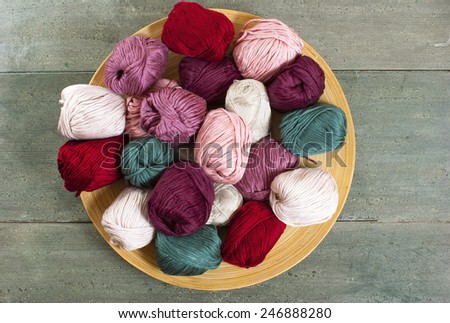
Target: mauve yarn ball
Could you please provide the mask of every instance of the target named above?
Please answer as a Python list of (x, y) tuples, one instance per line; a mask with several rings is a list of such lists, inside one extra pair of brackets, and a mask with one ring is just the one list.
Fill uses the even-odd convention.
[[(126, 120), (125, 131), (132, 139), (136, 138), (147, 137), (149, 136), (147, 132), (143, 130), (141, 126), (140, 113), (143, 98), (134, 96), (128, 96), (125, 101), (126, 109)], [(149, 92), (155, 92), (160, 90), (166, 87), (179, 87), (178, 82), (174, 80), (164, 79), (160, 79), (153, 85)]]
[(166, 67), (168, 56), (168, 49), (164, 44), (157, 40), (140, 36), (130, 36), (119, 42), (115, 47), (111, 55), (107, 60), (104, 75), (104, 80), (107, 86), (114, 92), (131, 96), (141, 96), (145, 95), (155, 82), (162, 77)]
[(249, 160), (246, 169), (242, 178), (235, 186), (241, 193), (246, 200), (265, 201), (269, 200), (270, 186), (274, 178), (278, 175), (288, 170), (296, 168), (298, 162), (297, 157), (292, 154), (288, 151), (280, 144), (275, 140), (267, 136), (261, 140), (252, 147), (250, 151)]
[(246, 123), (251, 133), (251, 142), (254, 143), (269, 134), (271, 119), (271, 109), (267, 93), (264, 84), (255, 80), (248, 79), (244, 80), (235, 80), (228, 90), (226, 95), (225, 108), (227, 110), (238, 114)]
[(181, 88), (164, 88), (156, 92), (149, 93), (144, 99), (141, 106), (141, 126), (144, 131), (162, 141), (174, 143), (185, 143), (189, 142), (190, 137), (196, 133), (204, 119), (206, 114), (207, 105), (205, 99), (191, 92)]
[(321, 104), (309, 108), (290, 112), (283, 115), (280, 124), (280, 128), (282, 143), (288, 150), (297, 156), (305, 156), (325, 153), (340, 148), (344, 145), (347, 131), (347, 125), (345, 113), (338, 107), (328, 104)]
[(223, 104), (227, 90), (230, 87), (234, 80), (240, 80), (242, 77), (236, 67), (232, 59), (226, 58), (218, 62), (208, 62), (196, 58), (184, 57), (181, 61), (179, 67), (179, 73), (180, 83), (182, 87), (204, 98), (209, 103), (214, 103)]
[(211, 180), (217, 183), (230, 184), (235, 184), (241, 179), (244, 173), (248, 158), (250, 147), (250, 132), (246, 124), (240, 116), (223, 108), (219, 108), (209, 112), (206, 117), (204, 122), (197, 135), (195, 143), (194, 154), (195, 160)]
[(199, 165), (193, 162), (178, 162), (170, 166), (165, 170), (156, 184), (148, 203), (148, 212), (150, 220), (157, 230), (167, 235), (182, 236), (192, 234), (205, 224), (209, 218), (214, 200), (214, 188), (212, 183), (206, 175), (200, 168)]
[(278, 74), (267, 88), (269, 96), (271, 107), (280, 112), (287, 112), (293, 110), (305, 108), (314, 104), (318, 101), (320, 97), (323, 93), (325, 88), (325, 76), (321, 67), (311, 58), (307, 56), (299, 56), (294, 63), (286, 67)]
[(234, 212), (243, 205), (243, 198), (241, 194), (234, 186), (227, 184), (220, 184), (214, 183), (215, 194), (215, 198), (213, 204), (212, 210), (209, 218), (206, 224), (210, 224), (216, 226), (222, 226), (228, 224), (229, 221)]
[(116, 136), (123, 133), (125, 126), (125, 110), (123, 98), (119, 95), (104, 87), (84, 84), (75, 84), (67, 87), (62, 90), (60, 103), (62, 104), (58, 126), (58, 131), (64, 136), (69, 139), (81, 140), (106, 138)]
[[(303, 42), (299, 37), (295, 31), (280, 21), (275, 19), (252, 19), (245, 24), (235, 43), (233, 51), (233, 57), (237, 67), (243, 77), (249, 79), (254, 79), (264, 83), (268, 81), (282, 70), (282, 68), (292, 63), (301, 52), (304, 46)], [(249, 25), (254, 25), (251, 29)]]
[(218, 235), (217, 230), (214, 226), (207, 225), (190, 235), (178, 237), (165, 235), (160, 232), (157, 233), (156, 242), (156, 255), (157, 261), (162, 271), (168, 275), (191, 276), (200, 275), (209, 270), (217, 268), (220, 264), (222, 260), (220, 252), (221, 240)]
[(227, 236), (221, 247), (222, 256), (224, 261), (237, 266), (246, 268), (255, 267), (261, 263), (272, 249), (281, 236), (287, 226), (278, 219), (267, 205), (260, 202), (252, 201), (246, 203), (234, 213), (229, 224)]
[(142, 138), (132, 141), (125, 146), (122, 155), (122, 171), (127, 182), (132, 185), (139, 187), (148, 187), (155, 183), (164, 170), (173, 162), (173, 150), (170, 144), (162, 142), (155, 138), (150, 137), (148, 138)]
[(93, 191), (115, 182), (122, 178), (121, 167), (121, 157), (123, 146), (123, 136), (115, 136), (117, 137), (93, 140), (72, 140), (67, 142), (59, 149), (57, 162), (58, 166), (58, 170), (64, 182), (65, 189), (72, 192), (76, 192), (77, 197), (83, 191)]
[(234, 28), (233, 24), (224, 14), (204, 8), (199, 4), (192, 2), (178, 2), (169, 14), (167, 20), (164, 25), (161, 38), (163, 43), (171, 50), (176, 53), (201, 59), (207, 61), (215, 62), (220, 61), (223, 57), (234, 36)]
[(119, 247), (124, 250), (135, 250), (143, 247), (149, 244), (152, 240), (155, 234), (155, 230), (148, 220), (147, 211), (147, 201), (150, 189), (143, 190), (135, 187), (128, 186), (119, 194), (108, 208), (104, 212), (101, 223), (103, 227), (110, 237), (109, 242)]
[(332, 176), (324, 170), (317, 168), (300, 168), (294, 170), (285, 172), (275, 177), (271, 185), (270, 204), (274, 213), (280, 220), (288, 225), (296, 227), (322, 223), (327, 221), (332, 217), (336, 210), (338, 205), (338, 188), (336, 182)]

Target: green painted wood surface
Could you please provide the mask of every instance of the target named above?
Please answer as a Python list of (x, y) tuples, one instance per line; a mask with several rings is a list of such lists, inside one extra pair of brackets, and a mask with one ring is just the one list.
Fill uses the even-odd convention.
[(112, 2), (107, 0), (58, 2), (52, 1), (1, 1), (0, 36), (0, 179), (0, 302), (86, 301), (117, 302), (253, 301), (288, 302), (450, 302), (450, 177), (450, 92), (450, 47), (445, 44), (450, 35), (450, 7), (447, 0), (415, 1), (378, 1), (373, 4), (347, 0), (321, 2), (313, 1), (202, 1), (205, 5), (248, 11), (262, 16), (279, 18), (292, 26), (321, 53), (334, 70), (348, 98), (355, 123), (357, 142), (357, 162), (351, 193), (339, 221), (321, 245), (304, 261), (286, 273), (260, 285), (234, 291), (208, 293), (182, 289), (159, 282), (143, 274), (125, 262), (110, 249), (90, 224), (79, 200), (64, 190), (56, 168), (56, 154), (64, 139), (57, 134), (56, 127), (59, 114), (59, 93), (66, 85), (88, 82), (94, 70), (119, 40), (143, 26), (166, 15), (175, 1), (135, 1)]

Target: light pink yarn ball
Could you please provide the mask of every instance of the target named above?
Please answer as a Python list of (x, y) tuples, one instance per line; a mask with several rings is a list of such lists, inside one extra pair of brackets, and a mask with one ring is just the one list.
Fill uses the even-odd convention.
[[(233, 57), (240, 72), (245, 78), (258, 80), (264, 83), (280, 72), (282, 68), (293, 62), (296, 56), (300, 54), (304, 46), (303, 42), (295, 31), (280, 21), (275, 19), (254, 19), (247, 22), (238, 36), (233, 49)], [(247, 28), (251, 23), (257, 23), (253, 28)]]
[(250, 146), (250, 131), (247, 125), (239, 115), (228, 111), (222, 108), (218, 108), (208, 113), (198, 133), (195, 144), (194, 155), (196, 161), (213, 182), (227, 184), (235, 184), (242, 178), (248, 161)]
[[(140, 122), (140, 112), (142, 101), (142, 97), (128, 96), (125, 101), (126, 109), (126, 122), (125, 131), (132, 139), (137, 138), (147, 137), (150, 135), (142, 129)], [(174, 80), (164, 79), (159, 79), (153, 86), (150, 90), (150, 92), (155, 92), (167, 87), (179, 87), (178, 82)]]

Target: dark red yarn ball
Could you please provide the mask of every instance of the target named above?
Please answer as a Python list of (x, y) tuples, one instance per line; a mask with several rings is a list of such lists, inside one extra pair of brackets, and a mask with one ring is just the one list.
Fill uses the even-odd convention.
[(299, 56), (292, 64), (286, 67), (278, 74), (267, 88), (271, 107), (280, 112), (285, 112), (305, 108), (316, 103), (325, 90), (325, 76), (323, 71), (319, 65), (311, 58), (307, 56)]
[(204, 98), (209, 103), (216, 103), (223, 104), (228, 88), (230, 87), (234, 80), (240, 80), (242, 78), (235, 64), (231, 58), (225, 58), (218, 62), (209, 62), (190, 57), (184, 57), (180, 63), (179, 70), (180, 83), (183, 88), (192, 92)]
[(269, 207), (264, 203), (253, 201), (246, 203), (234, 213), (229, 224), (227, 236), (221, 247), (222, 256), (224, 261), (237, 266), (247, 268), (256, 266), (262, 262), (279, 239), (285, 229), (286, 225), (277, 218)]
[(185, 236), (193, 233), (205, 224), (209, 218), (214, 200), (215, 196), (213, 184), (197, 163), (191, 162), (179, 162), (172, 165), (166, 169), (156, 184), (148, 201), (148, 211), (149, 219), (156, 229), (164, 234), (174, 236)]
[(163, 42), (171, 51), (191, 57), (195, 57), (203, 60), (215, 62), (220, 61), (223, 57), (234, 36), (234, 27), (232, 23), (224, 14), (204, 8), (199, 4), (192, 2), (178, 2), (169, 14), (166, 22), (164, 25), (161, 38)]
[(83, 191), (92, 191), (113, 183), (122, 178), (121, 167), (121, 155), (124, 144), (123, 139), (123, 135), (109, 138), (93, 140), (80, 140), (82, 141), (72, 140), (67, 142), (59, 149), (57, 162), (59, 171), (61, 176), (64, 181), (64, 186), (68, 191), (75, 192), (77, 196)]

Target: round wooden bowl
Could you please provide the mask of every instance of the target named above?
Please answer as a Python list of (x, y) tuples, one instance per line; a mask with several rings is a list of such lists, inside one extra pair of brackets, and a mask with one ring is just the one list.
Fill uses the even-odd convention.
[[(215, 270), (210, 270), (200, 276), (172, 276), (164, 274), (159, 268), (156, 260), (154, 243), (136, 251), (125, 251), (110, 244), (113, 249), (123, 258), (138, 269), (155, 278), (171, 284), (187, 288), (206, 290), (224, 290), (240, 288), (256, 284), (270, 279), (286, 271), (303, 260), (317, 247), (333, 226), (345, 203), (351, 186), (355, 162), (355, 144), (354, 127), (350, 110), (345, 96), (334, 74), (320, 55), (309, 45), (305, 42), (303, 54), (311, 57), (323, 68), (326, 78), (326, 89), (319, 101), (339, 106), (346, 113), (348, 130), (345, 144), (340, 150), (320, 155), (312, 156), (319, 167), (328, 171), (337, 182), (339, 191), (339, 203), (337, 211), (331, 219), (325, 223), (298, 228), (287, 227), (280, 239), (262, 263), (256, 267), (248, 269), (240, 268), (224, 262)], [(85, 208), (96, 229), (108, 243), (109, 238), (101, 224), (102, 216), (105, 210), (126, 185), (125, 181), (121, 181), (93, 192), (82, 192), (81, 198)], [(224, 14), (233, 22), (236, 33), (235, 37), (248, 20), (260, 17), (247, 13), (237, 11), (220, 9), (212, 9)], [(148, 25), (134, 34), (160, 39), (165, 18)], [(174, 53), (170, 53), (168, 64), (164, 77), (178, 80), (178, 66), (182, 56)], [(91, 79), (90, 84), (104, 86), (103, 77), (105, 62), (103, 62)], [(278, 132), (279, 114), (274, 113), (272, 135), (277, 139)]]

